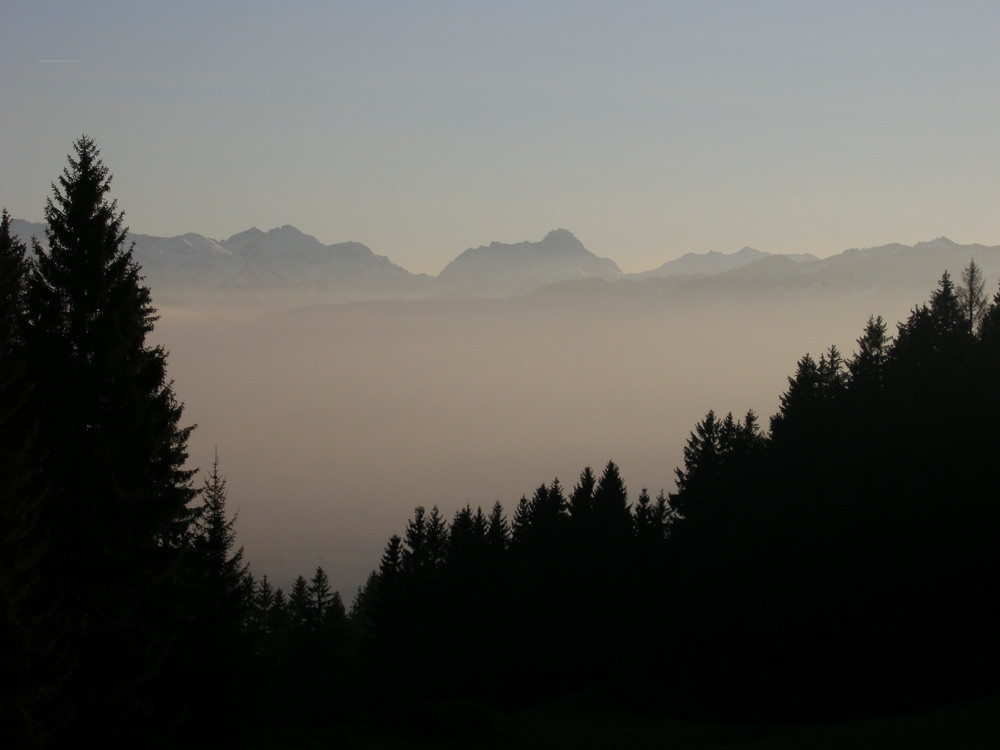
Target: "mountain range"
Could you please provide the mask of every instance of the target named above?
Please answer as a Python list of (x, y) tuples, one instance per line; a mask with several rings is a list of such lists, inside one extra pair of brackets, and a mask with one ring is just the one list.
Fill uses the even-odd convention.
[[(1000, 271), (1000, 246), (960, 245), (944, 238), (909, 246), (898, 244), (848, 250), (822, 260), (811, 254), (777, 255), (745, 247), (733, 253), (689, 253), (649, 271), (624, 275), (613, 260), (592, 254), (568, 229), (554, 229), (538, 242), (496, 243), (464, 250), (435, 277), (412, 273), (360, 243), (348, 242), (325, 245), (289, 224), (266, 232), (253, 228), (219, 241), (190, 233), (168, 238), (133, 233), (128, 236), (148, 284), (159, 294), (242, 292), (258, 295), (289, 293), (303, 296), (304, 301), (329, 298), (344, 299), (454, 295), (485, 297), (507, 297), (526, 294), (555, 285), (556, 291), (590, 293), (599, 288), (619, 292), (739, 292), (798, 295), (822, 290), (866, 296), (886, 287), (929, 291), (946, 268), (956, 277), (973, 257), (992, 284)], [(11, 231), (27, 242), (33, 236), (44, 242), (44, 225), (13, 218)]]

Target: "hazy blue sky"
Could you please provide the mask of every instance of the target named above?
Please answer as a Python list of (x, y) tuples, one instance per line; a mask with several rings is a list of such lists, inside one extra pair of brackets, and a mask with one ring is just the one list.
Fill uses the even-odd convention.
[(0, 0), (0, 200), (15, 216), (40, 221), (43, 203), (74, 139), (84, 132), (96, 138), (115, 177), (114, 191), (133, 231), (166, 236), (191, 231), (221, 239), (254, 225), (266, 229), (289, 222), (325, 242), (358, 240), (410, 270), (436, 273), (462, 249), (492, 241), (538, 240), (551, 228), (567, 227), (597, 254), (613, 257), (627, 271), (645, 270), (688, 251), (734, 251), (747, 244), (767, 251), (830, 254), (848, 247), (927, 240), (944, 234), (959, 242), (1000, 243), (1000, 2), (543, 2), (333, 2)]

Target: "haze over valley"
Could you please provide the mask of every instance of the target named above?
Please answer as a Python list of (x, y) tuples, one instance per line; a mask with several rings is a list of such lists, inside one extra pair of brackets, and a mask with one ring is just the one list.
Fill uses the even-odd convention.
[[(670, 490), (688, 433), (709, 409), (740, 415), (753, 408), (767, 425), (799, 357), (835, 345), (849, 355), (869, 315), (882, 315), (892, 325), (929, 296), (945, 268), (956, 274), (974, 257), (994, 290), (1000, 274), (1000, 247), (960, 246), (943, 238), (925, 243), (852, 250), (827, 258), (773, 255), (748, 248), (731, 253), (688, 254), (649, 273), (624, 275), (612, 259), (597, 258), (567, 230), (555, 230), (539, 241), (508, 244), (495, 242), (459, 253), (438, 278), (412, 274), (355, 242), (325, 246), (290, 225), (268, 231), (249, 230), (222, 242), (187, 234), (176, 238), (132, 237), (161, 316), (152, 335), (169, 350), (169, 368), (189, 422), (199, 424), (190, 439), (191, 464), (206, 468), (217, 445), (238, 526), (255, 571), (286, 587), (294, 576), (321, 565), (348, 601), (374, 567), (390, 534), (399, 532), (415, 506), (439, 506), (447, 518), (466, 503), (487, 508), (499, 500), (511, 514), (518, 499), (556, 477), (571, 487), (586, 464), (598, 469), (611, 458), (621, 466), (633, 499), (641, 487)], [(44, 236), (41, 225), (13, 222), (21, 236)]]

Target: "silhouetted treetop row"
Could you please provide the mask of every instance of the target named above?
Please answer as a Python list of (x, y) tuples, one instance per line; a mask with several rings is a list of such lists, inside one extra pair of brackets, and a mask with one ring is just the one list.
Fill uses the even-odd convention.
[[(996, 379), (1000, 371), (1000, 294), (986, 304), (978, 266), (970, 262), (957, 289), (946, 272), (927, 304), (916, 306), (891, 338), (883, 318), (871, 316), (848, 359), (833, 345), (818, 357), (801, 357), (765, 433), (752, 410), (741, 419), (709, 412), (689, 435), (674, 492), (653, 499), (643, 489), (632, 505), (618, 468), (610, 461), (599, 480), (588, 467), (568, 495), (557, 479), (518, 501), (507, 536), (503, 511), (462, 508), (447, 526), (438, 510), (417, 509), (402, 538), (394, 537), (351, 611), (368, 665), (399, 666), (425, 675), (441, 694), (476, 694), (513, 700), (627, 680), (664, 693), (689, 710), (833, 712), (843, 708), (872, 712), (943, 697), (951, 684), (972, 692), (992, 685), (998, 650), (987, 633), (1000, 624), (992, 597), (983, 595), (1000, 574), (1000, 515), (988, 467), (995, 442), (988, 426), (1000, 418)], [(632, 642), (644, 631), (682, 646), (637, 657)], [(841, 679), (854, 683), (850, 696), (833, 691)], [(778, 687), (762, 690), (758, 683), (766, 673)]]

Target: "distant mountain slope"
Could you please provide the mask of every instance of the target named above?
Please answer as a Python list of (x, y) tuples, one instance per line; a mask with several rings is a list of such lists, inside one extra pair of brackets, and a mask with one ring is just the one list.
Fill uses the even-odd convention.
[[(634, 279), (659, 278), (683, 274), (690, 275), (713, 275), (737, 268), (773, 255), (749, 247), (745, 247), (734, 253), (725, 254), (715, 251), (704, 253), (688, 253), (681, 257), (667, 262), (655, 269), (631, 274), (627, 276)], [(810, 253), (784, 256), (799, 263), (818, 259)]]
[(539, 290), (537, 294), (563, 297), (600, 295), (650, 297), (680, 301), (696, 297), (738, 299), (818, 298), (821, 294), (838, 298), (874, 299), (878, 297), (906, 300), (908, 307), (928, 298), (944, 272), (948, 271), (957, 285), (963, 270), (973, 258), (983, 271), (989, 297), (996, 293), (1000, 276), (1000, 246), (960, 245), (944, 237), (910, 246), (895, 244), (863, 249), (852, 249), (824, 259), (795, 261), (794, 256), (768, 255), (716, 274), (675, 274), (657, 277), (630, 277), (620, 282), (563, 283)]
[(987, 295), (991, 297), (997, 289), (997, 279), (1000, 274), (1000, 247), (977, 244), (961, 245), (941, 236), (937, 239), (908, 246), (897, 243), (873, 248), (847, 250), (840, 254), (818, 261), (815, 273), (837, 280), (840, 285), (854, 287), (861, 293), (872, 293), (882, 287), (913, 288), (926, 286), (929, 281), (935, 284), (945, 270), (949, 271), (954, 281), (958, 284), (963, 270), (973, 258), (983, 271), (987, 284)]
[(426, 286), (429, 277), (412, 274), (383, 256), (376, 255), (366, 246), (355, 241), (327, 245), (289, 225), (265, 232), (253, 227), (218, 244), (241, 262), (238, 272), (227, 278), (222, 285), (228, 287), (252, 288), (259, 285), (268, 288), (284, 283), (287, 287), (359, 293), (386, 292), (408, 292)]
[[(134, 257), (140, 265), (149, 284), (156, 290), (214, 290), (334, 292), (356, 294), (400, 294), (428, 290), (431, 278), (413, 274), (372, 251), (361, 243), (349, 242), (327, 245), (289, 225), (265, 232), (255, 228), (234, 235), (227, 240), (217, 241), (195, 234), (186, 234), (167, 238), (131, 233), (127, 240), (135, 243)], [(24, 238), (35, 236), (45, 244), (45, 225), (16, 219), (11, 222), (14, 233)]]
[(988, 297), (995, 293), (1000, 272), (1000, 246), (989, 247), (980, 244), (960, 245), (944, 237), (910, 246), (896, 243), (872, 248), (855, 248), (817, 261), (767, 266), (781, 256), (775, 256), (720, 275), (719, 280), (724, 284), (801, 295), (825, 290), (839, 295), (870, 296), (887, 291), (896, 291), (912, 296), (913, 301), (925, 300), (947, 270), (956, 284), (960, 282), (962, 270), (974, 259), (981, 268), (986, 279)]
[(491, 296), (506, 296), (525, 293), (554, 282), (590, 278), (613, 280), (623, 276), (617, 265), (611, 260), (599, 257), (587, 250), (573, 234), (563, 228), (550, 231), (540, 242), (524, 242), (513, 244), (494, 242), (489, 245), (466, 250), (445, 267), (437, 278), (439, 287), (443, 290)]
[(30, 241), (33, 236), (43, 243), (45, 242), (45, 225), (41, 223), (29, 222), (15, 217), (11, 217), (10, 226), (10, 230), (13, 235), (20, 238), (24, 243), (30, 246)]

